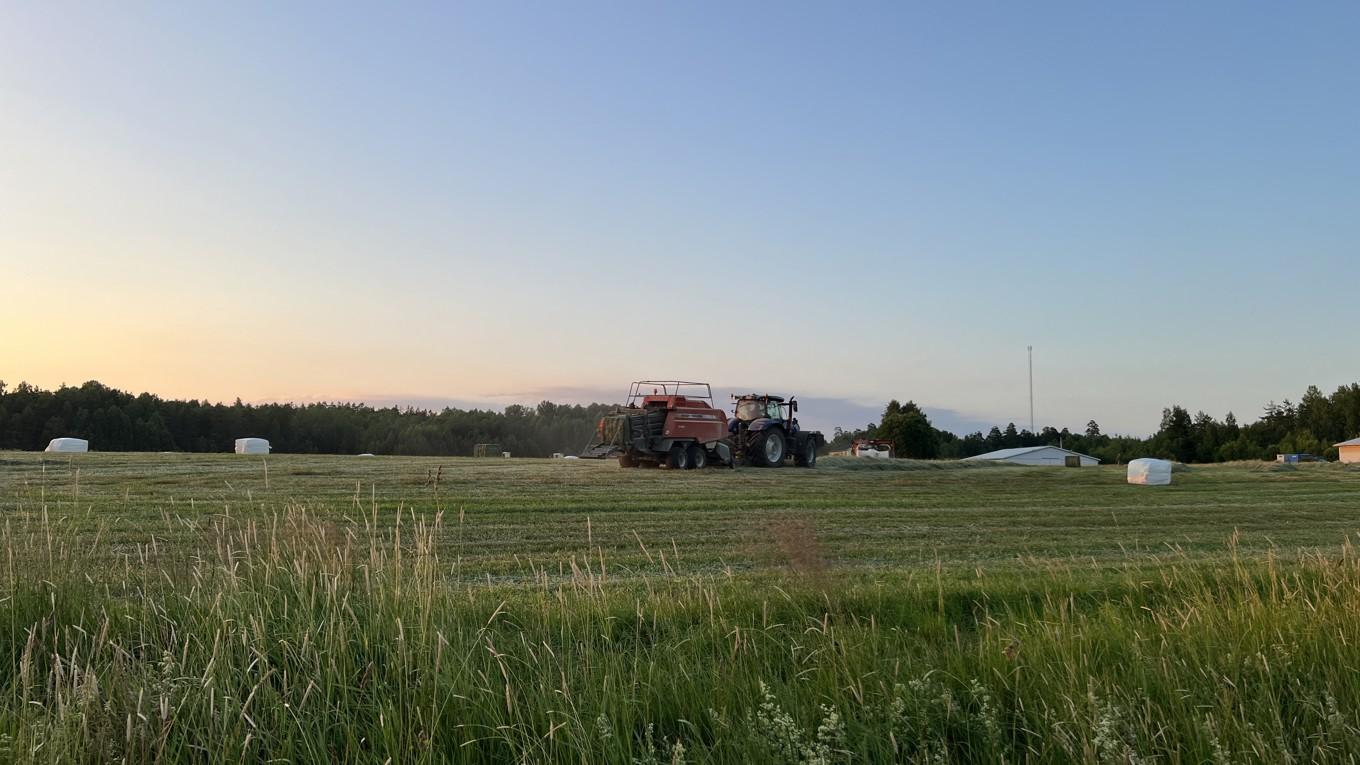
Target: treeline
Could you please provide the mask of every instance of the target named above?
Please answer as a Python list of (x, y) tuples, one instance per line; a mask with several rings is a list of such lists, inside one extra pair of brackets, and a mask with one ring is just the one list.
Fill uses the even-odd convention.
[(503, 411), (446, 409), (437, 412), (411, 408), (375, 408), (361, 404), (245, 404), (238, 400), (230, 405), (193, 400), (168, 400), (146, 393), (135, 396), (95, 382), (48, 391), (23, 383), (11, 389), (0, 381), (0, 449), (27, 450), (43, 449), (51, 438), (67, 436), (88, 439), (96, 451), (159, 451), (230, 452), (237, 437), (266, 437), (277, 452), (300, 453), (431, 455), (472, 455), (475, 444), (492, 442), (518, 456), (548, 456), (555, 452), (576, 453), (585, 445), (607, 405), (573, 406), (544, 402), (535, 407), (512, 405)]
[[(489, 410), (375, 408), (361, 404), (229, 404), (165, 399), (146, 393), (135, 396), (95, 382), (48, 391), (23, 383), (11, 389), (0, 380), (0, 449), (33, 450), (43, 448), (52, 437), (71, 436), (88, 439), (96, 451), (230, 451), (235, 438), (250, 436), (268, 438), (276, 451), (302, 453), (433, 455), (470, 455), (477, 443), (494, 443), (518, 456), (547, 456), (555, 452), (575, 453), (589, 441), (598, 420), (612, 405), (560, 405), (545, 401), (534, 407), (513, 405), (500, 412)], [(846, 449), (855, 437), (894, 440), (898, 456), (925, 459), (957, 459), (1006, 448), (1053, 445), (1088, 454), (1106, 463), (1120, 463), (1136, 457), (1154, 456), (1186, 462), (1273, 459), (1277, 453), (1308, 453), (1336, 459), (1334, 443), (1360, 436), (1360, 384), (1351, 384), (1326, 395), (1313, 385), (1297, 402), (1269, 403), (1258, 420), (1242, 426), (1231, 411), (1219, 420), (1201, 411), (1193, 415), (1179, 405), (1165, 409), (1159, 431), (1147, 438), (1104, 434), (1093, 419), (1080, 432), (1046, 427), (1036, 434), (1011, 424), (961, 436), (934, 427), (916, 403), (889, 402), (879, 423), (857, 430), (836, 429), (829, 450)]]
[(1152, 456), (1184, 462), (1206, 463), (1239, 460), (1273, 460), (1279, 453), (1307, 453), (1334, 460), (1337, 456), (1336, 443), (1360, 436), (1360, 383), (1341, 387), (1329, 396), (1311, 385), (1296, 404), (1289, 400), (1265, 405), (1261, 418), (1243, 426), (1230, 411), (1220, 421), (1201, 410), (1193, 415), (1179, 404), (1165, 409), (1158, 432), (1147, 438), (1105, 435), (1093, 419), (1079, 432), (1045, 426), (1038, 434), (1011, 424), (961, 436), (934, 428), (926, 414), (914, 403), (889, 402), (879, 423), (857, 430), (836, 429), (830, 450), (846, 449), (855, 438), (892, 439), (898, 456), (925, 459), (958, 459), (1001, 449), (1046, 445), (1059, 446), (1096, 457), (1105, 463), (1121, 463), (1137, 457)]

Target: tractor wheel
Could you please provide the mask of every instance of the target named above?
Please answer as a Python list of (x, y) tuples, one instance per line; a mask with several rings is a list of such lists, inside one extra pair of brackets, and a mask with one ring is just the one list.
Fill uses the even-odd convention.
[(667, 466), (672, 469), (683, 470), (690, 468), (689, 454), (687, 449), (684, 445), (676, 444), (669, 451), (666, 462)]
[(747, 438), (744, 456), (744, 463), (749, 466), (754, 467), (764, 467), (762, 452), (763, 436), (756, 436)]
[(618, 460), (619, 466), (623, 468), (634, 468), (638, 467), (638, 460), (633, 455), (625, 453), (619, 455)]
[(795, 464), (800, 467), (813, 468), (816, 464), (817, 457), (815, 441), (809, 437), (806, 441), (801, 452), (795, 456)]
[(689, 447), (688, 452), (689, 465), (690, 469), (703, 470), (707, 465), (708, 454), (704, 447), (698, 444), (694, 444)]
[(754, 451), (757, 463), (765, 467), (777, 467), (782, 465), (786, 454), (786, 441), (783, 431), (777, 428), (764, 431), (761, 436), (754, 445)]

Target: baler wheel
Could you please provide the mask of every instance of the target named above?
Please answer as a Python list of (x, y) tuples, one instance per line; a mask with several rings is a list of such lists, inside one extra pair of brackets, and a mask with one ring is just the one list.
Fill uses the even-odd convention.
[(689, 447), (688, 451), (689, 465), (690, 469), (703, 470), (707, 465), (707, 452), (702, 445), (694, 444)]
[(681, 470), (688, 469), (690, 466), (689, 454), (687, 449), (684, 445), (676, 444), (669, 451), (666, 464), (669, 468)]

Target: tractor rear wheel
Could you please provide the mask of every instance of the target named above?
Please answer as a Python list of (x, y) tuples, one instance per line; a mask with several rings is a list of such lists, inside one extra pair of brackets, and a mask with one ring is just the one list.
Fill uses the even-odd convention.
[(795, 462), (797, 466), (810, 468), (815, 467), (817, 458), (815, 441), (809, 437), (806, 441), (801, 452), (795, 456)]
[(786, 454), (786, 441), (782, 430), (775, 428), (763, 432), (754, 445), (754, 451), (758, 464), (765, 467), (777, 467), (782, 465)]
[(689, 454), (687, 449), (684, 445), (676, 444), (669, 450), (666, 463), (669, 468), (680, 470), (688, 469), (690, 466)]
[(698, 444), (693, 444), (688, 448), (689, 468), (699, 470), (704, 469), (707, 465), (707, 452), (704, 447)]

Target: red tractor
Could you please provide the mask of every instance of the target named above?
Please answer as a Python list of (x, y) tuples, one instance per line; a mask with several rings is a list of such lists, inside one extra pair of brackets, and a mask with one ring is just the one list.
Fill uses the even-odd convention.
[(625, 406), (601, 418), (592, 442), (580, 457), (604, 459), (616, 455), (622, 467), (655, 466), (664, 465), (673, 469), (704, 468), (713, 457), (724, 464), (732, 464), (731, 446), (724, 440), (728, 435), (728, 421), (723, 411), (714, 407), (709, 384), (680, 381), (639, 381), (633, 383)]

